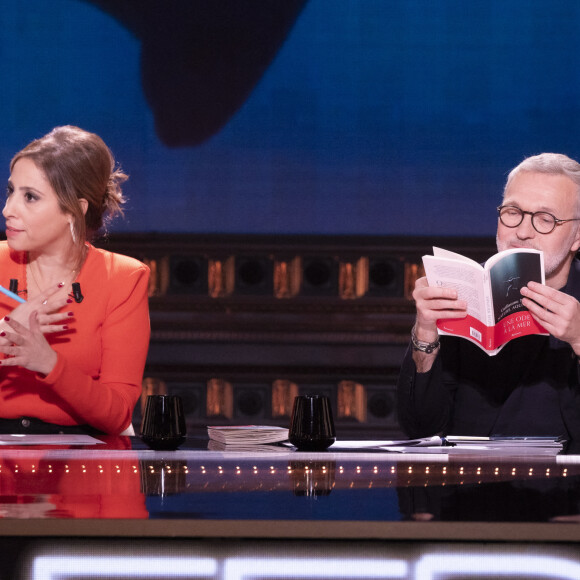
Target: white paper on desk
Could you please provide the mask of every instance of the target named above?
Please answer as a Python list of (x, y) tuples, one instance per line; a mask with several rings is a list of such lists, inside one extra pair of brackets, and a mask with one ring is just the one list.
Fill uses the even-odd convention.
[(374, 440), (360, 441), (337, 441), (328, 448), (334, 451), (344, 449), (356, 450), (381, 449), (387, 450), (395, 448), (401, 452), (404, 448), (413, 447), (411, 448), (422, 447), (441, 447), (443, 443), (443, 439), (438, 436), (428, 437), (428, 438), (404, 440), (392, 440), (378, 441)]
[(491, 444), (484, 444), (466, 445), (458, 444), (454, 447), (447, 447), (449, 455), (480, 455), (507, 456), (556, 456), (562, 449), (561, 447), (547, 446), (541, 446), (535, 447), (531, 446), (505, 445), (497, 445)]
[(82, 434), (2, 434), (0, 437), (0, 446), (5, 445), (89, 445), (104, 444), (104, 442), (91, 436)]
[(560, 437), (541, 436), (495, 436), (489, 437), (467, 436), (462, 436), (448, 435), (446, 438), (449, 442), (464, 445), (492, 445), (496, 447), (504, 446), (517, 447), (562, 447), (563, 441)]

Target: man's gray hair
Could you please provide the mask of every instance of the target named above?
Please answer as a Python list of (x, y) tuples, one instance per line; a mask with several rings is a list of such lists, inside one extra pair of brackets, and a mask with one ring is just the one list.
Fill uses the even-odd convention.
[(521, 172), (532, 172), (555, 175), (564, 175), (571, 179), (577, 186), (579, 199), (580, 197), (580, 163), (563, 154), (551, 153), (543, 153), (525, 159), (509, 173), (504, 190), (504, 195), (507, 188), (515, 176)]

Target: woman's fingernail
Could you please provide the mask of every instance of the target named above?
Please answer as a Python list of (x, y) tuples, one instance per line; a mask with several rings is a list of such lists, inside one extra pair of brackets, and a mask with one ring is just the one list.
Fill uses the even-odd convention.
[(10, 321), (10, 317), (6, 316), (4, 318), (5, 321)]
[(74, 314), (71, 310), (71, 312), (69, 312), (68, 311), (67, 316), (71, 317), (75, 315)]
[(1, 333), (0, 331), (0, 337), (2, 337), (6, 336), (6, 334), (3, 330)]
[(68, 330), (69, 326), (68, 328), (68, 325), (63, 325), (63, 330)]
[(58, 285), (58, 288), (62, 288), (64, 286), (64, 282), (60, 282)]
[(72, 303), (74, 301), (70, 298), (68, 298), (67, 301), (68, 304)]

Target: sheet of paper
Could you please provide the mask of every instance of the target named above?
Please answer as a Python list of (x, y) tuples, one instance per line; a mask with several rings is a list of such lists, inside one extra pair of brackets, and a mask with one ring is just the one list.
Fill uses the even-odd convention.
[(444, 438), (436, 436), (422, 439), (383, 441), (368, 440), (364, 441), (337, 441), (330, 447), (328, 451), (377, 451), (395, 453), (408, 453), (447, 454), (454, 455), (469, 454), (478, 455), (491, 454), (499, 456), (530, 455), (555, 455), (562, 450), (562, 443), (557, 438), (543, 437), (510, 437), (502, 438), (449, 436)]
[(35, 434), (0, 434), (0, 446), (5, 445), (91, 445), (104, 444), (104, 442), (89, 435), (77, 434), (49, 434), (45, 435)]
[(330, 450), (349, 449), (355, 450), (358, 449), (362, 450), (369, 449), (381, 449), (397, 447), (441, 447), (443, 441), (441, 437), (437, 436), (427, 438), (406, 440), (376, 440), (354, 441), (345, 441), (339, 440), (329, 447)]

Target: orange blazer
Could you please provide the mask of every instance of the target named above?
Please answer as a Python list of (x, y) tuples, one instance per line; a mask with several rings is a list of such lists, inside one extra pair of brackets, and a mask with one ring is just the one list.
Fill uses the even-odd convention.
[[(56, 367), (46, 376), (18, 367), (0, 367), (0, 418), (34, 417), (52, 423), (64, 425), (89, 425), (105, 433), (118, 434), (130, 425), (134, 407), (142, 391), (142, 380), (150, 336), (148, 297), (149, 268), (135, 259), (96, 248), (88, 243), (87, 257), (77, 278), (84, 298), (81, 303), (74, 302), (64, 308), (74, 314), (67, 331), (45, 336), (58, 356)], [(27, 256), (25, 252), (12, 252), (6, 242), (0, 242), (0, 284), (8, 289), (11, 278), (19, 280), (19, 290), (27, 289), (26, 268)], [(0, 293), (0, 318), (10, 313), (18, 303)]]

